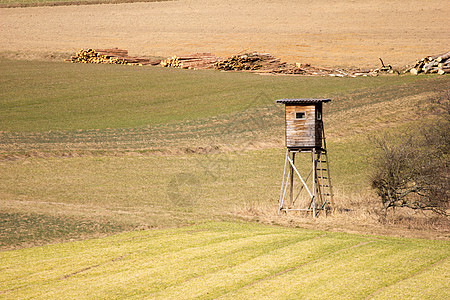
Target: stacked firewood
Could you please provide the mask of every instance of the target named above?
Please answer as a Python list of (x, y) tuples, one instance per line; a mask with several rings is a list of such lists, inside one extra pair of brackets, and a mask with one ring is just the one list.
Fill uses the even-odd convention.
[(148, 58), (132, 57), (128, 55), (128, 51), (126, 50), (115, 48), (109, 49), (82, 49), (77, 52), (75, 56), (72, 56), (68, 61), (75, 63), (86, 63), (109, 64), (136, 65), (156, 65), (160, 63), (160, 60), (152, 60)]
[(266, 71), (272, 71), (276, 72), (276, 71), (284, 68), (288, 65), (285, 63), (280, 61), (280, 59), (273, 56), (267, 53), (263, 53), (251, 52), (253, 53), (238, 54), (217, 62), (214, 66), (217, 70), (232, 71), (255, 71), (259, 70)]
[(448, 52), (443, 54), (431, 56), (428, 56), (417, 61), (415, 65), (411, 68), (408, 68), (405, 72), (409, 72), (414, 75), (418, 75), (420, 73), (436, 73), (442, 75), (450, 72), (450, 52)]
[(214, 55), (210, 53), (195, 53), (190, 55), (180, 56), (176, 56), (170, 57), (165, 60), (161, 61), (161, 65), (164, 67), (169, 67), (189, 69), (205, 69), (212, 68), (214, 64), (218, 61), (218, 58)]

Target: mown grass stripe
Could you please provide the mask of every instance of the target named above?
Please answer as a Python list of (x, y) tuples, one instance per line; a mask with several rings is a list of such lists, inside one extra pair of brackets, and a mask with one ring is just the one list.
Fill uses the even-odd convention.
[(430, 268), (411, 277), (388, 287), (382, 290), (371, 299), (380, 299), (380, 300), (389, 298), (392, 299), (450, 299), (450, 260), (446, 259), (441, 263), (436, 264)]
[[(112, 262), (117, 261), (117, 258), (106, 259), (99, 257), (101, 263), (96, 263), (92, 264), (97, 258), (93, 260), (89, 259), (86, 261), (83, 255), (73, 256), (72, 259), (62, 261), (60, 260), (55, 260), (50, 266), (46, 266), (41, 262), (43, 269), (39, 271), (31, 272), (27, 273), (26, 263), (24, 264), (24, 268), (19, 270), (10, 268), (5, 274), (7, 279), (2, 283), (6, 284), (14, 282), (19, 285), (21, 281), (32, 282), (39, 282), (41, 277), (52, 277), (52, 280), (61, 279), (66, 279), (75, 275)], [(9, 276), (7, 275), (13, 273), (18, 274), (18, 277)], [(129, 255), (135, 255), (139, 252), (144, 252), (142, 251), (136, 251), (133, 253), (129, 253)], [(83, 261), (83, 263), (79, 264), (73, 262), (79, 260)], [(119, 257), (127, 255), (125, 254), (118, 256)], [(169, 254), (171, 252), (165, 252), (165, 254)], [(33, 268), (29, 264), (28, 268)]]
[[(297, 270), (307, 265), (318, 261), (324, 257), (326, 256), (324, 256), (323, 256), (303, 263), (299, 265), (292, 267), (289, 268), (263, 278), (257, 280), (253, 282), (241, 287), (242, 289), (250, 287), (262, 281), (274, 279), (275, 277), (283, 275)], [(343, 248), (331, 253), (327, 254), (327, 256), (335, 254), (348, 249), (351, 249), (365, 245), (374, 241), (368, 241), (366, 242), (362, 242), (356, 245), (353, 245), (347, 248)], [(236, 292), (239, 290), (234, 290), (236, 291), (232, 291), (232, 292)]]
[(360, 242), (362, 238), (349, 237), (333, 234), (328, 234), (319, 238), (318, 237), (306, 240), (299, 240), (295, 243), (291, 245), (264, 253), (246, 262), (222, 270), (213, 274), (208, 274), (202, 277), (161, 291), (157, 294), (150, 298), (170, 298), (183, 299), (191, 297), (198, 298), (215, 298), (231, 293), (255, 282), (292, 267), (305, 263), (333, 252), (338, 248), (352, 247)]
[[(190, 282), (198, 279), (202, 280), (205, 276), (209, 277), (218, 275), (221, 272), (225, 272), (241, 265), (249, 264), (253, 261), (261, 257), (261, 255), (254, 257), (250, 257), (246, 260), (241, 261), (236, 264), (231, 264), (222, 268), (208, 273), (201, 276), (196, 276), (185, 281), (180, 282), (175, 285), (170, 286), (156, 294), (152, 294), (146, 295), (147, 297), (151, 296), (156, 297), (162, 293), (166, 297), (167, 290), (173, 288), (171, 289), (176, 289), (182, 285), (189, 285)], [(301, 238), (303, 239), (296, 238), (290, 242), (286, 243), (277, 243), (278, 247), (269, 251), (266, 253), (262, 254), (263, 256), (276, 251), (280, 251), (284, 249), (288, 248), (296, 244), (313, 240), (327, 236), (324, 234), (316, 236), (310, 237), (305, 236)]]
[(256, 298), (267, 298), (268, 294), (272, 298), (302, 298), (312, 295), (318, 298), (360, 298), (366, 296), (382, 286), (412, 273), (428, 264), (428, 261), (435, 261), (441, 250), (424, 247), (415, 247), (410, 244), (406, 245), (397, 242), (385, 241), (375, 241), (357, 248), (351, 248), (339, 251), (334, 254), (272, 279), (257, 283), (249, 288), (241, 290), (223, 297), (227, 299), (251, 297)]
[[(6, 281), (0, 280), (0, 286), (5, 283), (20, 280), (29, 280), (34, 277), (39, 280), (43, 273), (47, 276), (52, 275), (56, 278), (60, 278), (65, 276), (74, 272), (72, 268), (87, 269), (91, 267), (90, 261), (96, 261), (100, 260), (100, 264), (104, 264), (121, 255), (125, 252), (128, 255), (134, 254), (145, 251), (147, 255), (165, 254), (166, 255), (180, 251), (185, 251), (190, 248), (199, 248), (217, 243), (225, 243), (254, 236), (258, 236), (258, 231), (253, 232), (245, 231), (240, 232), (236, 231), (225, 232), (205, 231), (199, 231), (199, 234), (180, 235), (184, 229), (173, 230), (143, 232), (122, 234), (108, 238), (88, 241), (47, 246), (42, 248), (45, 251), (35, 251), (35, 249), (26, 249), (15, 251), (4, 252), (0, 254), (2, 265), (5, 269)], [(81, 257), (90, 259), (80, 264), (74, 264), (73, 261), (79, 261), (80, 256)], [(16, 259), (22, 260), (21, 265), (13, 265), (7, 261), (16, 261)], [(60, 257), (55, 257), (54, 252), (60, 253)], [(17, 274), (17, 277), (11, 276), (7, 274)], [(42, 252), (49, 254), (43, 257)], [(139, 241), (135, 239), (139, 237)], [(41, 269), (36, 271), (36, 268)]]
[[(85, 261), (82, 255), (73, 259), (84, 260), (84, 267), (81, 268), (82, 272), (78, 270), (62, 273), (71, 275), (66, 279), (71, 280), (81, 277), (81, 278), (89, 272), (89, 276), (104, 276), (103, 271), (110, 268), (114, 268), (113, 277), (125, 275), (132, 277), (135, 275), (127, 272), (130, 267), (135, 269), (134, 273), (138, 273), (143, 271), (143, 277), (152, 269), (155, 274), (161, 273), (174, 272), (169, 270), (164, 271), (164, 268), (153, 266), (163, 263), (171, 265), (177, 265), (184, 262), (180, 255), (186, 259), (189, 257), (189, 261), (195, 260), (201, 263), (208, 262), (210, 265), (214, 260), (207, 261), (212, 257), (207, 255), (207, 251), (218, 252), (232, 256), (244, 252), (248, 252), (250, 256), (255, 251), (264, 244), (259, 243), (244, 247), (245, 245), (254, 241), (263, 241), (271, 247), (282, 245), (284, 242), (289, 241), (293, 237), (280, 231), (277, 233), (255, 235), (246, 231), (249, 236), (237, 239), (231, 241), (227, 240), (207, 245), (201, 245), (197, 247), (188, 247), (176, 252), (165, 252), (155, 255), (154, 251), (142, 251), (132, 257), (125, 257), (118, 266), (116, 262), (113, 266), (103, 259), (98, 265), (95, 259)], [(34, 283), (38, 284), (41, 277), (48, 277), (49, 274), (40, 272), (32, 276), (36, 278)], [(56, 280), (61, 278), (61, 270), (58, 270), (57, 274), (45, 285), (50, 284)], [(32, 289), (33, 282), (30, 282), (30, 278), (26, 278), (28, 285), (26, 289)], [(225, 263), (222, 256), (218, 263), (219, 267)], [(150, 258), (150, 261), (142, 262), (142, 257)], [(71, 271), (76, 265), (71, 261), (66, 263), (72, 264)], [(64, 262), (59, 261), (58, 263), (64, 266)], [(164, 257), (168, 255), (172, 256), (167, 259)], [(115, 249), (113, 253), (120, 253)], [(95, 265), (95, 270), (90, 266)], [(105, 256), (109, 256), (107, 251)], [(41, 286), (40, 290), (44, 290)]]
[(385, 290), (386, 290), (402, 282), (424, 273), (429, 270), (437, 266), (438, 265), (443, 264), (447, 259), (448, 261), (448, 257), (446, 257), (438, 261), (427, 266), (413, 274), (409, 275), (404, 278), (401, 278), (395, 282), (390, 283), (390, 284), (379, 289), (375, 291), (366, 297), (365, 299), (371, 299)]
[[(89, 298), (158, 299), (267, 298), (364, 298), (380, 290), (374, 298), (386, 296), (386, 292), (398, 287), (412, 286), (421, 278), (425, 283), (420, 284), (423, 295), (434, 295), (431, 288), (449, 286), (445, 281), (449, 254), (446, 242), (384, 238), (283, 228), (242, 223), (207, 223), (183, 228), (121, 234), (101, 239), (20, 250), (0, 253), (0, 259), (12, 253), (30, 253), (30, 258), (18, 255), (9, 258), (9, 266), (3, 269), (13, 275), (21, 270), (14, 269), (14, 263), (22, 265), (28, 261), (36, 261), (31, 267), (42, 271), (9, 284), (4, 272), (0, 273), (3, 295), (9, 298), (46, 298), (85, 299)], [(164, 244), (165, 235), (170, 242)]]
[[(266, 236), (262, 238), (250, 239), (233, 244), (227, 243), (220, 245), (198, 249), (188, 249), (176, 255), (168, 257), (164, 256), (154, 257), (148, 257), (144, 262), (140, 256), (134, 261), (124, 260), (119, 264), (115, 264), (112, 273), (109, 266), (102, 266), (98, 268), (90, 270), (86, 276), (77, 276), (72, 279), (82, 285), (87, 284), (86, 280), (95, 282), (100, 281), (115, 282), (114, 289), (121, 292), (112, 292), (110, 289), (102, 292), (113, 297), (127, 292), (129, 285), (134, 285), (141, 290), (141, 294), (145, 290), (156, 291), (189, 279), (195, 277), (201, 276), (214, 270), (218, 270), (224, 267), (238, 263), (251, 257), (257, 256), (262, 251), (274, 248), (289, 242), (294, 237), (290, 236), (283, 237), (281, 234), (278, 239), (271, 236)], [(122, 278), (123, 282), (117, 282), (117, 278)], [(95, 287), (90, 287), (93, 293), (95, 293)], [(101, 284), (98, 288), (102, 288)], [(136, 282), (137, 277), (139, 282)]]

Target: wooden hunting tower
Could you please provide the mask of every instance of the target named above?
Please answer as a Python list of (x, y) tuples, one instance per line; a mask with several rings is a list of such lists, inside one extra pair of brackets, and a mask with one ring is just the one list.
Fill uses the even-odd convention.
[[(330, 99), (280, 99), (275, 102), (285, 104), (286, 146), (287, 147), (284, 171), (280, 195), (279, 206), (279, 211), (300, 211), (311, 212), (314, 218), (323, 210), (331, 208), (333, 204), (333, 198), (326, 144), (322, 118), (322, 104), (331, 101)], [(302, 177), (301, 172), (305, 171), (295, 165), (295, 155), (298, 153), (310, 153), (312, 158), (312, 167), (307, 175)], [(285, 196), (289, 186), (289, 197)], [(296, 195), (294, 195), (294, 186), (296, 186)], [(308, 172), (308, 167), (304, 173)]]

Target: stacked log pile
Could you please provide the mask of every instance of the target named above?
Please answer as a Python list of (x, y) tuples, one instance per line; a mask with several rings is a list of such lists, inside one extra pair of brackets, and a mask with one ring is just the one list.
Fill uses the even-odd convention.
[(160, 62), (163, 67), (169, 67), (189, 69), (208, 69), (213, 67), (218, 60), (216, 56), (210, 53), (195, 53), (190, 55), (182, 56), (175, 56), (168, 58)]
[(251, 52), (253, 53), (249, 53), (234, 55), (226, 59), (220, 61), (215, 64), (215, 68), (219, 70), (230, 71), (255, 71), (259, 70), (274, 71), (274, 72), (281, 69), (286, 68), (287, 64), (281, 61), (268, 53), (264, 53), (260, 54), (256, 52)]
[(405, 72), (409, 72), (414, 75), (418, 75), (420, 73), (436, 73), (442, 75), (450, 72), (450, 52), (448, 52), (443, 54), (431, 56), (428, 56), (417, 61), (412, 68), (408, 68)]
[[(318, 67), (300, 63), (290, 64), (284, 62), (268, 53), (264, 53), (252, 52), (234, 55), (228, 58), (222, 60), (210, 53), (198, 53), (182, 56), (174, 56), (163, 60), (129, 56), (127, 50), (115, 48), (109, 49), (81, 49), (73, 56), (68, 61), (75, 63), (98, 63), (115, 64), (138, 65), (157, 65), (161, 64), (164, 67), (169, 67), (189, 69), (208, 69), (212, 68), (224, 71), (244, 71), (265, 74), (285, 74), (319, 76), (350, 77), (363, 76), (377, 76), (380, 74), (389, 74), (400, 73), (389, 65), (385, 65), (381, 58), (380, 59), (382, 65), (379, 69), (363, 70), (337, 69)], [(422, 73), (432, 73), (443, 74), (450, 73), (450, 52), (433, 56), (428, 56), (417, 61), (414, 66), (406, 69), (405, 73), (409, 72), (415, 75)]]
[(160, 60), (154, 60), (147, 58), (138, 57), (134, 57), (128, 56), (128, 51), (123, 49), (113, 48), (109, 49), (82, 49), (77, 52), (76, 55), (71, 57), (68, 61), (75, 63), (86, 63), (109, 64), (136, 65), (156, 65), (160, 63)]
[(230, 71), (246, 71), (263, 74), (275, 74), (298, 75), (325, 76), (338, 76), (336, 77), (353, 76), (349, 73), (342, 70), (323, 68), (315, 67), (308, 64), (289, 64), (267, 53), (261, 53), (253, 52), (243, 54), (235, 55), (220, 61), (215, 64), (215, 68), (219, 70)]

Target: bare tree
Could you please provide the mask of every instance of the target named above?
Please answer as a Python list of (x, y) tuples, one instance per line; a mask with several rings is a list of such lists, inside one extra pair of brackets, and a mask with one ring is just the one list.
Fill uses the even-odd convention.
[(432, 101), (432, 112), (437, 115), (434, 122), (412, 129), (400, 135), (386, 135), (372, 139), (377, 152), (373, 160), (374, 171), (371, 178), (372, 186), (380, 197), (385, 211), (399, 207), (407, 207), (412, 209), (427, 210), (446, 215), (449, 207), (450, 171), (449, 153), (450, 143), (450, 92), (444, 96)]

